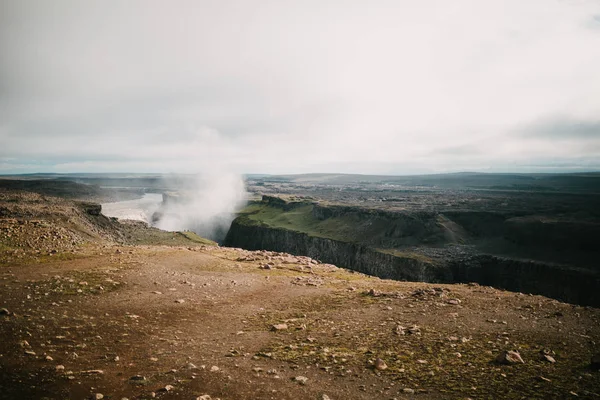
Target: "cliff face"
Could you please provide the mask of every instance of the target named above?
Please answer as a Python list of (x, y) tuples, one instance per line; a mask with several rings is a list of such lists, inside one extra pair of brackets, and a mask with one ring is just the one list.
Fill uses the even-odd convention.
[(228, 246), (254, 250), (262, 249), (307, 256), (342, 267), (386, 279), (446, 283), (467, 283), (472, 282), (518, 292), (538, 294), (582, 305), (600, 306), (600, 280), (597, 275), (590, 272), (538, 262), (518, 260), (483, 254), (477, 254), (458, 259), (430, 260), (409, 255), (404, 256), (389, 254), (354, 243), (347, 243), (325, 238), (313, 237), (306, 234), (283, 229), (248, 225), (238, 219), (233, 222), (224, 244)]
[[(501, 241), (510, 245), (550, 252), (564, 249), (572, 251), (591, 247), (597, 226), (593, 224), (577, 234), (574, 224), (549, 224), (538, 219), (491, 212), (473, 212), (463, 211), (440, 214), (429, 212), (392, 212), (348, 206), (327, 206), (311, 203), (291, 203), (275, 198), (268, 198), (249, 207), (248, 211), (234, 220), (223, 245), (253, 250), (263, 249), (307, 256), (342, 267), (387, 279), (446, 283), (473, 282), (514, 291), (539, 294), (578, 304), (600, 306), (600, 276), (595, 270), (552, 263), (547, 256), (543, 261), (532, 261), (526, 256), (506, 256), (490, 255), (487, 250), (478, 250), (477, 242), (486, 243)], [(590, 232), (580, 240), (581, 232)]]
[(308, 256), (321, 261), (367, 274), (387, 279), (432, 282), (444, 282), (451, 279), (448, 268), (440, 268), (435, 262), (410, 256), (403, 257), (384, 253), (358, 244), (311, 236), (304, 233), (274, 227), (247, 225), (239, 218), (234, 220), (223, 245), (253, 250), (264, 249), (268, 250)]

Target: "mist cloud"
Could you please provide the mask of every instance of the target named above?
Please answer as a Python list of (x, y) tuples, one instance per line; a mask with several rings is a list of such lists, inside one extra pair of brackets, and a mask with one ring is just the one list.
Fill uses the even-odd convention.
[(168, 194), (158, 211), (160, 215), (153, 225), (161, 229), (171, 231), (193, 231), (204, 237), (219, 241), (223, 240), (237, 211), (246, 204), (247, 198), (243, 179), (237, 174), (221, 171), (210, 173), (205, 173), (193, 176), (189, 176), (184, 180), (175, 176), (166, 178), (168, 186), (174, 186), (184, 189)]
[[(224, 160), (228, 171), (275, 173), (318, 172), (406, 173), (450, 171), (474, 167), (480, 170), (510, 170), (551, 163), (589, 168), (600, 155), (595, 127), (600, 110), (600, 31), (597, 27), (600, 3), (592, 1), (424, 1), (252, 1), (74, 1), (4, 0), (0, 7), (0, 172), (60, 171), (201, 172)], [(557, 121), (558, 127), (524, 133), (522, 128), (540, 125), (539, 121)]]

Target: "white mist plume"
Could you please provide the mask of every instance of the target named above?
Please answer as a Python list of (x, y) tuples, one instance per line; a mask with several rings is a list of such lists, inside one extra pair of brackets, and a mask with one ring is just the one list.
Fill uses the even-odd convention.
[(160, 218), (156, 221), (155, 226), (161, 229), (171, 231), (179, 231), (188, 230), (193, 231), (204, 237), (218, 241), (223, 240), (237, 211), (244, 206), (247, 199), (247, 194), (242, 176), (224, 171), (223, 173), (208, 173), (186, 178), (172, 178), (168, 186), (178, 188), (176, 193), (167, 193), (160, 210)]

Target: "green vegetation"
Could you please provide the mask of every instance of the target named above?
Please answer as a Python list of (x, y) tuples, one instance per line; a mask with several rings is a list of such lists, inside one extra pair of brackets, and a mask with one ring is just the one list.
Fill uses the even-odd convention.
[(378, 217), (365, 218), (358, 213), (345, 213), (340, 216), (331, 217), (323, 220), (318, 219), (313, 215), (314, 204), (304, 204), (300, 203), (288, 211), (281, 207), (276, 207), (263, 203), (258, 203), (249, 206), (240, 212), (238, 222), (247, 225), (263, 226), (273, 228), (279, 228), (307, 234), (311, 236), (324, 238), (346, 242), (370, 244), (379, 242), (383, 237), (385, 226), (389, 223)]
[(183, 236), (187, 239), (195, 243), (196, 243), (209, 246), (215, 246), (218, 244), (217, 243), (211, 240), (202, 237), (191, 231), (183, 231), (178, 233)]

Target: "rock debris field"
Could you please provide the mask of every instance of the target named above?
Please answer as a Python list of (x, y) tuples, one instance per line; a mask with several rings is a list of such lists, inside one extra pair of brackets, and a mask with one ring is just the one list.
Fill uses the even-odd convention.
[(91, 212), (83, 204), (21, 192), (0, 192), (0, 351), (0, 399), (321, 399), (531, 399), (600, 398), (600, 309), (576, 306), (543, 297), (504, 291), (475, 284), (443, 285), (380, 280), (308, 258), (265, 251), (250, 251), (201, 244), (176, 233), (159, 232), (138, 224), (122, 224)]

